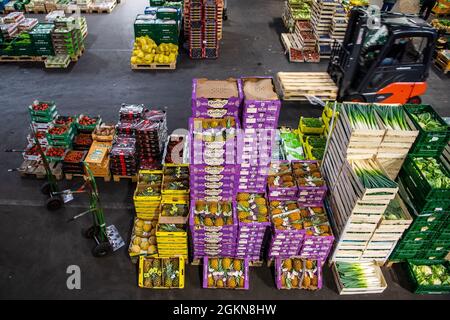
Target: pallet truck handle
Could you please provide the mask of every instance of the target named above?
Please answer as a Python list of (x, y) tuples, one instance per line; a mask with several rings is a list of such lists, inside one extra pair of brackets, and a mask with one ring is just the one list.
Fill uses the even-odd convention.
[(4, 152), (25, 152), (25, 150), (11, 149), (5, 149)]

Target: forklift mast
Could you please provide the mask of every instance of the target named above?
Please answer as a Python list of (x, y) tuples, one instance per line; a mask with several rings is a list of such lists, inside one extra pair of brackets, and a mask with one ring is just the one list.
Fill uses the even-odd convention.
[[(426, 81), (436, 38), (436, 31), (424, 21), (416, 16), (396, 13), (385, 13), (372, 15), (367, 8), (355, 7), (351, 11), (345, 36), (343, 42), (334, 42), (327, 71), (338, 87), (338, 101), (347, 100), (371, 102), (402, 103), (420, 101), (420, 97), (426, 90)], [(417, 41), (420, 45), (417, 51), (414, 45)], [(410, 50), (416, 54), (410, 59)], [(371, 28), (371, 24), (376, 26)]]

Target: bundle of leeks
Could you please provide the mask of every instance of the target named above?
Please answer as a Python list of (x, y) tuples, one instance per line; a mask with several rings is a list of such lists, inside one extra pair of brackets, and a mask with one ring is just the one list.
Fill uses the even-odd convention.
[(336, 266), (339, 276), (341, 282), (345, 288), (367, 288), (382, 287), (381, 279), (375, 270), (374, 264), (369, 262), (359, 262), (355, 263), (349, 262), (335, 262)]

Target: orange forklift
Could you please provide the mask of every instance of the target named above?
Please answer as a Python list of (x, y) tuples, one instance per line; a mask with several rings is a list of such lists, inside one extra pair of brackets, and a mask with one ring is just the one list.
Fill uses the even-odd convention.
[(351, 11), (345, 36), (343, 42), (334, 42), (327, 71), (339, 89), (338, 96), (338, 101), (346, 101), (380, 103), (409, 103), (418, 104), (422, 102), (420, 96), (426, 92), (427, 88), (426, 80), (428, 75), (437, 35), (436, 31), (427, 23), (417, 16), (388, 12), (372, 16), (367, 9), (360, 7), (355, 7)]

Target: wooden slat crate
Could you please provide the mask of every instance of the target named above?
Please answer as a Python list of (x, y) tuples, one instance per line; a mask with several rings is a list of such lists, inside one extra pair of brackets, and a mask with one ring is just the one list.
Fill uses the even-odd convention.
[(335, 100), (337, 95), (338, 89), (328, 73), (324, 72), (279, 72), (277, 76), (282, 92), (283, 99), (286, 100), (307, 101), (306, 95), (313, 95), (324, 100)]
[(300, 44), (296, 34), (288, 33), (282, 33), (281, 35), (281, 39), (285, 49), (285, 53), (287, 53), (289, 58), (290, 63), (291, 62), (304, 62), (304, 58), (301, 44)]

